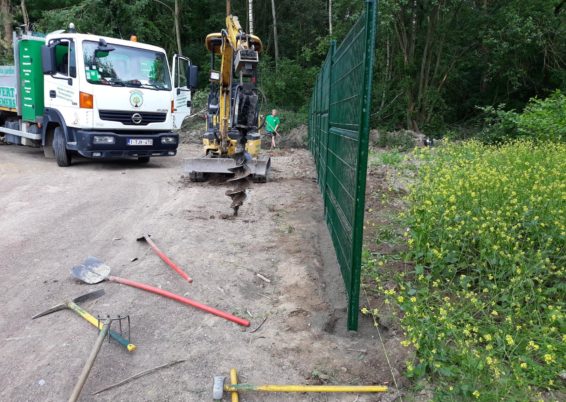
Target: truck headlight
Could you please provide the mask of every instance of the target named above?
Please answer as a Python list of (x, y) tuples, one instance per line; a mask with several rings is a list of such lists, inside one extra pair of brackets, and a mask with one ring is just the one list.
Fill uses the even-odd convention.
[(104, 136), (97, 135), (93, 136), (93, 144), (114, 144), (115, 142), (115, 138), (112, 136)]
[(170, 136), (163, 136), (165, 137), (161, 137), (161, 143), (164, 144), (175, 144), (177, 141), (176, 137)]

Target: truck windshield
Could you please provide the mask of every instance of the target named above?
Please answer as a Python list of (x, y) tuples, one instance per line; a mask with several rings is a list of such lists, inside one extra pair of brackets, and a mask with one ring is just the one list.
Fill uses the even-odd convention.
[(83, 48), (86, 79), (90, 84), (136, 87), (158, 90), (171, 90), (171, 83), (165, 53), (114, 44), (108, 45), (115, 50), (105, 52), (98, 50), (99, 43), (90, 41), (83, 41)]

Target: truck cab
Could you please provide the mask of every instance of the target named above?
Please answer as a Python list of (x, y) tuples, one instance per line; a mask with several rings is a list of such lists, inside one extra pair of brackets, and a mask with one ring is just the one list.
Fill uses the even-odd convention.
[(178, 145), (178, 130), (191, 110), (191, 92), (196, 86), (197, 69), (187, 58), (175, 55), (170, 68), (165, 51), (161, 48), (131, 40), (125, 40), (74, 32), (72, 28), (69, 32), (57, 32), (48, 35), (39, 42), (37, 37), (15, 37), (14, 45), (18, 86), (16, 92), (17, 118), (3, 119), (10, 122), (7, 134), (17, 143), (16, 125), (28, 135), (22, 135), (21, 145), (42, 145), (46, 156), (55, 158), (60, 166), (69, 166), (74, 153), (90, 158), (136, 158), (143, 163), (155, 156), (175, 156)]

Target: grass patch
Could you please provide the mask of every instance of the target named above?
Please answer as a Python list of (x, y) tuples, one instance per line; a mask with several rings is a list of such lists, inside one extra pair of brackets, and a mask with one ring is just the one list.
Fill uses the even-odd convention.
[(399, 167), (405, 158), (405, 154), (395, 150), (389, 151), (382, 151), (370, 150), (369, 161), (370, 166), (388, 165), (394, 167)]
[[(413, 272), (398, 275), (398, 286), (385, 292), (389, 300), (399, 305), (403, 313), (402, 324), (406, 333), (405, 346), (411, 344), (417, 352), (417, 359), (407, 364), (407, 376), (417, 378), (428, 375), (434, 383), (438, 400), (526, 401), (542, 398), (561, 399), (553, 392), (563, 392), (566, 349), (564, 310), (566, 255), (566, 144), (520, 142), (494, 147), (469, 142), (460, 145), (450, 144), (442, 148), (417, 151), (422, 162), (417, 183), (410, 196), (406, 221), (409, 258), (417, 264)], [(381, 261), (368, 259), (378, 267)]]

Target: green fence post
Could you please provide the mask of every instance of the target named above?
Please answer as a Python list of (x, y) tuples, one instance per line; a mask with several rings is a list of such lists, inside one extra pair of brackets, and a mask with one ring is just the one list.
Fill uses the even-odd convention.
[(316, 80), (311, 97), (309, 123), (309, 144), (316, 163), (319, 184), (324, 203), (324, 213), (348, 295), (348, 315), (347, 326), (349, 330), (356, 330), (358, 325), (360, 284), (365, 200), (372, 79), (377, 11), (377, 0), (365, 0), (365, 12), (355, 23), (346, 37), (339, 46), (332, 40), (327, 57)]
[(326, 110), (327, 114), (327, 118), (325, 130), (326, 132), (325, 145), (325, 154), (324, 158), (325, 162), (324, 182), (322, 184), (323, 192), (322, 192), (324, 207), (325, 218), (327, 214), (328, 198), (328, 194), (326, 188), (326, 181), (328, 173), (328, 153), (330, 136), (331, 120), (330, 106), (332, 101), (332, 76), (334, 55), (336, 48), (336, 41), (331, 39), (330, 46), (327, 60), (329, 71), (329, 75), (327, 81), (327, 94), (328, 100)]
[(358, 147), (358, 155), (357, 184), (355, 206), (355, 215), (353, 231), (353, 252), (352, 271), (357, 270), (357, 272), (352, 272), (352, 276), (350, 286), (350, 302), (348, 316), (348, 329), (352, 330), (356, 330), (358, 325), (359, 296), (361, 269), (361, 255), (362, 251), (366, 184), (368, 149), (368, 144), (371, 104), (371, 99), (373, 64), (373, 58), (375, 51), (376, 7), (376, 0), (366, 0), (366, 20), (365, 29), (366, 37), (365, 58), (362, 107)]

